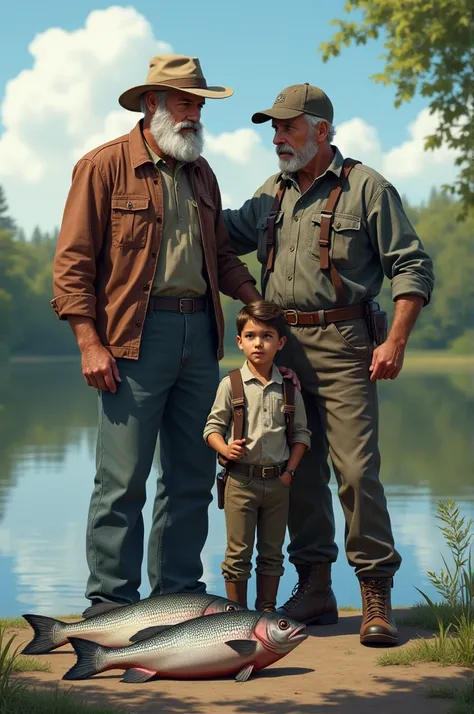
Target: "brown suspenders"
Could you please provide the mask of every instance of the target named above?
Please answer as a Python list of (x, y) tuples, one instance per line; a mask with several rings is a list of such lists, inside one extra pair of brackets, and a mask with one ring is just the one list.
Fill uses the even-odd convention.
[[(320, 248), (320, 266), (322, 270), (330, 270), (331, 279), (336, 293), (336, 302), (338, 306), (345, 306), (347, 302), (341, 278), (329, 256), (329, 249), (330, 245), (329, 238), (335, 209), (346, 181), (354, 165), (361, 162), (350, 158), (345, 158), (338, 184), (331, 190), (325, 206), (321, 213), (321, 220), (319, 244)], [(286, 183), (282, 183), (279, 188), (268, 219), (267, 242), (267, 261), (264, 276), (264, 287), (271, 271), (273, 271), (275, 258), (275, 223), (276, 217), (281, 208), (282, 201), (286, 188)]]

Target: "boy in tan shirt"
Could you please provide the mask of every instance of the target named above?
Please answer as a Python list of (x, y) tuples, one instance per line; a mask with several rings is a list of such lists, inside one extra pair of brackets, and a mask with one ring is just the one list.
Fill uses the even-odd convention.
[(245, 402), (244, 439), (234, 439), (233, 432), (232, 390), (229, 375), (222, 380), (204, 430), (204, 438), (215, 451), (229, 461), (224, 503), (227, 534), (227, 546), (222, 568), (227, 596), (247, 607), (247, 584), (250, 577), (252, 552), (257, 533), (257, 597), (255, 605), (257, 610), (274, 610), (280, 578), (284, 571), (282, 549), (286, 531), (289, 503), (290, 485), (296, 469), (306, 449), (310, 447), (310, 432), (307, 428), (305, 408), (300, 392), (295, 389), (295, 410), (291, 441), (288, 445), (284, 409), (283, 378), (273, 362), (275, 355), (285, 344), (286, 323), (283, 311), (273, 303), (262, 300), (248, 304), (237, 316), (237, 343), (247, 359), (240, 371)]

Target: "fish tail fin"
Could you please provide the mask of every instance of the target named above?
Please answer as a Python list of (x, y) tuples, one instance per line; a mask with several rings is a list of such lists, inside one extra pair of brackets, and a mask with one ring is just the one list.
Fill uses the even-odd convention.
[(107, 653), (110, 648), (105, 647), (93, 642), (79, 638), (71, 637), (69, 640), (75, 651), (77, 656), (77, 661), (75, 665), (63, 675), (63, 679), (68, 680), (79, 680), (86, 679), (105, 670), (106, 669)]
[(66, 624), (60, 620), (40, 615), (26, 614), (22, 616), (30, 625), (34, 631), (34, 639), (23, 649), (22, 654), (30, 655), (43, 654), (50, 652), (65, 643), (67, 640), (62, 631)]

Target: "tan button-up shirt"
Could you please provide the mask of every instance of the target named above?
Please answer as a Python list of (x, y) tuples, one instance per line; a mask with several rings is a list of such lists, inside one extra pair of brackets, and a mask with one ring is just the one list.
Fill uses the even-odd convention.
[[(265, 385), (254, 376), (245, 362), (240, 370), (242, 377), (245, 402), (244, 436), (246, 440), (245, 445), (245, 454), (240, 463), (268, 466), (282, 463), (288, 459), (290, 451), (286, 436), (286, 424), (284, 412), (283, 377), (274, 364), (270, 381)], [(220, 433), (228, 442), (233, 440), (233, 424), (232, 393), (230, 377), (226, 376), (220, 383), (212, 409), (208, 417), (203, 436), (205, 441), (214, 432)], [(295, 408), (292, 443), (304, 443), (309, 449), (311, 444), (311, 433), (307, 428), (306, 413), (301, 393), (295, 388)]]
[(203, 252), (197, 203), (183, 162), (175, 162), (173, 169), (146, 144), (148, 152), (161, 175), (163, 194), (163, 228), (162, 241), (151, 292), (154, 296), (169, 297), (199, 297), (205, 295), (207, 287), (203, 274)]
[[(399, 195), (393, 186), (377, 172), (361, 163), (353, 168), (336, 208), (330, 239), (330, 257), (342, 279), (349, 306), (373, 298), (379, 293), (385, 274), (391, 281), (393, 299), (405, 294), (420, 295), (429, 303), (434, 281), (432, 261), (404, 211)], [(275, 224), (276, 258), (273, 271), (267, 283), (265, 297), (288, 309), (311, 311), (336, 307), (336, 297), (329, 271), (320, 269), (319, 241), (321, 213), (342, 169), (343, 158), (337, 147), (335, 151), (333, 161), (326, 171), (302, 194), (294, 174), (275, 174), (240, 209), (223, 211), (224, 219), (234, 248), (241, 255), (257, 250), (258, 259), (265, 266), (267, 258), (267, 225), (280, 179), (285, 177), (289, 182)]]
[[(163, 237), (163, 182), (146, 148), (139, 122), (131, 132), (89, 152), (74, 167), (72, 183), (66, 204), (53, 267), (54, 309), (61, 320), (73, 315), (88, 317), (95, 321), (97, 331), (102, 342), (115, 357), (138, 359), (143, 328)], [(195, 197), (202, 230), (202, 242), (209, 308), (215, 322), (217, 358), (222, 358), (224, 323), (219, 291), (234, 297), (245, 282), (256, 282), (231, 247), (223, 221), (220, 193), (216, 178), (207, 161), (201, 157), (185, 167)]]

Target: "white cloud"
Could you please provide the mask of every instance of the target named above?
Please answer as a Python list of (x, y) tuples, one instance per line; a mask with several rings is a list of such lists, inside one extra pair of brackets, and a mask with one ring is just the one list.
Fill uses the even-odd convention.
[[(124, 89), (141, 81), (152, 54), (173, 51), (167, 42), (156, 39), (149, 21), (135, 9), (115, 6), (89, 13), (83, 27), (72, 31), (52, 27), (35, 37), (29, 47), (32, 58), (32, 67), (21, 72), (8, 82), (1, 112), (4, 131), (0, 138), (0, 182), (4, 185), (13, 218), (30, 233), (36, 223), (46, 230), (59, 225), (74, 163), (86, 151), (130, 130), (139, 116), (119, 108), (117, 98)], [(426, 197), (431, 187), (451, 180), (455, 174), (453, 152), (443, 148), (434, 153), (423, 151), (424, 136), (436, 128), (436, 117), (423, 110), (408, 128), (408, 139), (384, 152), (376, 127), (356, 117), (338, 126), (336, 141), (343, 153), (362, 160), (382, 173), (415, 202)], [(207, 133), (205, 153), (220, 181), (224, 206), (239, 207), (266, 178), (277, 171), (277, 160), (269, 134), (267, 144), (251, 126), (215, 135)]]

